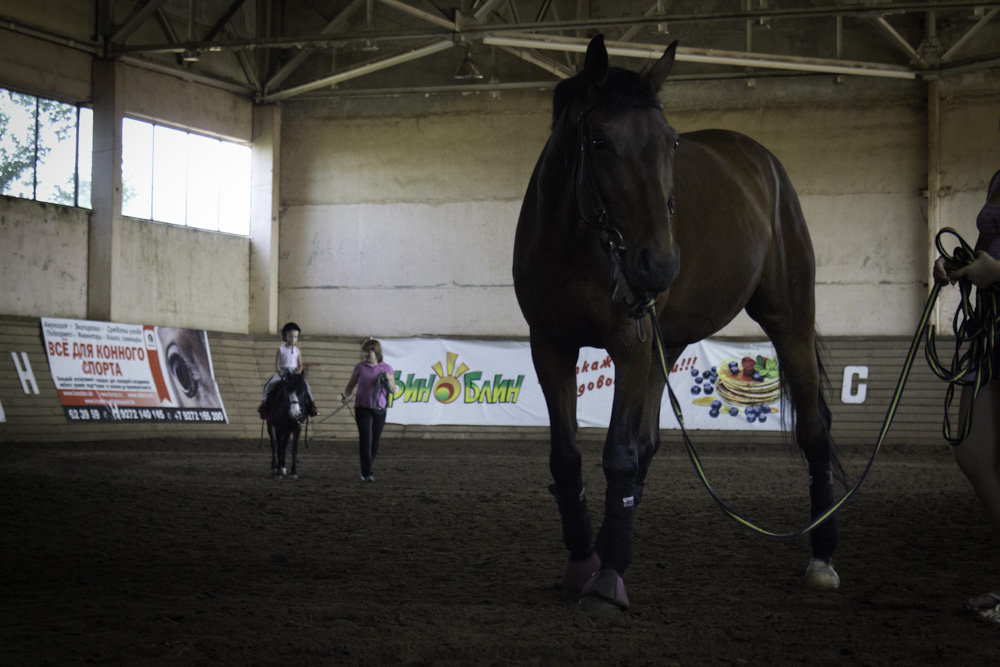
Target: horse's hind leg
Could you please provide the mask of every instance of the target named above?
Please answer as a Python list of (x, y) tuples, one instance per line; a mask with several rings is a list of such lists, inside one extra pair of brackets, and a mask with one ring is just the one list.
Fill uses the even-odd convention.
[[(797, 318), (795, 312), (784, 311), (780, 317), (774, 317), (776, 311), (760, 310), (748, 305), (748, 313), (761, 324), (771, 340), (777, 353), (783, 386), (787, 387), (794, 412), (794, 428), (796, 441), (807, 459), (810, 484), (810, 518), (815, 519), (827, 510), (833, 503), (832, 441), (829, 434), (830, 414), (820, 388), (821, 372), (812, 320), (811, 301), (809, 306), (801, 309), (808, 317)], [(813, 557), (806, 574), (806, 582), (811, 588), (834, 589), (839, 587), (839, 577), (831, 566), (838, 539), (837, 516), (833, 516), (809, 533)], [(792, 326), (798, 318), (799, 326)]]
[(277, 459), (277, 436), (274, 427), (269, 421), (267, 424), (267, 430), (269, 438), (272, 456), (271, 461), (271, 476), (276, 477), (278, 472)]
[(550, 449), (549, 466), (553, 481), (550, 490), (556, 500), (561, 519), (563, 540), (570, 556), (563, 581), (567, 587), (580, 590), (592, 577), (600, 566), (593, 552), (593, 532), (582, 477), (581, 455), (576, 443), (576, 397), (575, 366), (580, 350), (561, 344), (551, 344), (532, 335), (531, 346), (533, 362), (546, 401), (550, 422)]

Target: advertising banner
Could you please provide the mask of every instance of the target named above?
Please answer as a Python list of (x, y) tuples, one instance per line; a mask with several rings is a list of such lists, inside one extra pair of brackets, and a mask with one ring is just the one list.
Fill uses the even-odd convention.
[[(435, 424), (517, 426), (547, 426), (549, 422), (545, 401), (534, 370), (527, 342), (488, 342), (417, 338), (383, 340), (384, 359), (394, 369), (398, 392), (391, 399), (388, 420), (393, 423), (430, 425)], [(687, 429), (780, 430), (791, 420), (783, 420), (779, 370), (771, 343), (724, 343), (707, 340), (688, 347), (672, 367), (669, 381), (680, 402)], [(577, 416), (580, 427), (608, 427), (616, 378), (614, 365), (605, 350), (583, 348), (576, 366)], [(665, 391), (661, 407), (661, 428), (679, 428)]]
[(133, 324), (126, 324), (52, 318), (42, 318), (41, 322), (45, 347), (52, 376), (67, 418), (71, 422), (114, 422), (227, 423), (227, 417), (215, 380), (207, 336), (204, 331)]

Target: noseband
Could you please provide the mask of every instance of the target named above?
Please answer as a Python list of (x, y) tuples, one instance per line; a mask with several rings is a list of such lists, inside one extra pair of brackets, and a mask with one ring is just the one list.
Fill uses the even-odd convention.
[[(580, 206), (580, 216), (583, 221), (598, 231), (602, 247), (609, 256), (611, 267), (610, 280), (612, 301), (624, 309), (629, 316), (637, 320), (637, 325), (648, 309), (649, 298), (645, 298), (634, 289), (623, 263), (625, 253), (627, 249), (622, 232), (605, 203), (588, 155), (591, 142), (590, 135), (585, 121), (588, 114), (597, 107), (589, 106), (579, 113), (577, 123), (577, 154), (573, 164), (573, 177), (575, 198), (578, 205), (580, 201), (580, 188), (584, 187), (594, 203), (590, 215)], [(619, 295), (620, 280), (622, 276), (634, 299)], [(662, 104), (658, 103), (635, 108), (651, 108), (663, 111)], [(669, 201), (669, 210), (673, 214), (673, 196)], [(639, 325), (640, 339), (645, 339), (643, 330)]]

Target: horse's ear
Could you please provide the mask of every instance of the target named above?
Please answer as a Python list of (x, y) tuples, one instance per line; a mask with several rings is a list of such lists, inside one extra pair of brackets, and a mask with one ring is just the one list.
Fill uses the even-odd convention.
[(602, 34), (598, 34), (591, 41), (588, 46), (585, 59), (584, 71), (587, 82), (591, 85), (602, 85), (606, 80), (608, 72), (608, 55), (604, 42), (604, 38)]
[(658, 91), (671, 71), (675, 61), (676, 49), (679, 41), (675, 40), (665, 49), (664, 53), (651, 69), (647, 75), (647, 79), (653, 90)]

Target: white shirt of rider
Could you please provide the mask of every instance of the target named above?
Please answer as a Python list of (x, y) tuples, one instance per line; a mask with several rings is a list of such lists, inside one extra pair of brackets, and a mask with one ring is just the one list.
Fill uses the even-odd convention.
[(300, 352), (299, 348), (290, 346), (284, 344), (279, 347), (280, 363), (281, 368), (292, 370), (294, 371), (298, 366)]

